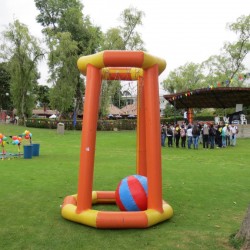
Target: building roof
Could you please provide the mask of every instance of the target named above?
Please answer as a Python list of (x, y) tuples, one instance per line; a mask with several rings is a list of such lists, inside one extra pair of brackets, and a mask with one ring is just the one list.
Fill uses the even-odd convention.
[(187, 108), (229, 108), (234, 107), (238, 104), (243, 104), (243, 106), (250, 106), (250, 88), (230, 87), (217, 87), (215, 88), (206, 88), (183, 92), (173, 94), (165, 95), (163, 96), (167, 101), (178, 109)]
[(110, 104), (109, 109), (109, 114), (115, 115), (119, 115), (123, 113), (122, 112), (121, 109), (120, 109), (112, 104)]
[(122, 113), (125, 115), (137, 115), (137, 104), (133, 103), (135, 104), (131, 104), (127, 105), (121, 109)]
[(44, 109), (33, 109), (32, 114), (35, 115), (46, 115), (46, 116), (55, 114), (59, 113), (55, 110), (50, 110), (48, 109), (44, 111)]

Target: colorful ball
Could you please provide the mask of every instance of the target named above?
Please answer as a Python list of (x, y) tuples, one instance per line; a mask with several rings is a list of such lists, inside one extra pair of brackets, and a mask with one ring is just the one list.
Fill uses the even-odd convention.
[(18, 137), (16, 136), (12, 136), (12, 140), (16, 140)]
[(17, 145), (21, 142), (17, 139), (15, 140), (14, 141), (15, 145)]
[(116, 190), (115, 195), (116, 199), (116, 203), (120, 210), (123, 211), (142, 211), (147, 209), (147, 199), (148, 191), (147, 178), (143, 176), (139, 175), (132, 175), (127, 177), (120, 181)]

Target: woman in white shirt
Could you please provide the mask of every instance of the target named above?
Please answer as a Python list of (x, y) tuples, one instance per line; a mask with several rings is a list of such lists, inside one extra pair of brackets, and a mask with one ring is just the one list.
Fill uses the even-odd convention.
[(231, 145), (234, 146), (236, 145), (236, 136), (238, 132), (238, 129), (236, 125), (235, 127), (234, 123), (231, 127), (232, 140), (230, 141), (232, 142)]

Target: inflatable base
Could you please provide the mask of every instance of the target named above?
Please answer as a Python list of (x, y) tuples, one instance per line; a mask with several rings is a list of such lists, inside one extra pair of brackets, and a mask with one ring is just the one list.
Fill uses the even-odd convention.
[[(63, 203), (61, 211), (62, 217), (68, 220), (79, 223), (89, 226), (97, 228), (105, 228), (109, 229), (124, 228), (147, 228), (170, 218), (173, 216), (173, 209), (167, 202), (163, 201), (162, 206), (162, 212), (153, 209), (149, 209), (142, 211), (130, 212), (118, 211), (119, 212), (112, 211), (101, 211), (90, 209), (85, 210), (77, 214), (77, 195), (66, 196)], [(111, 204), (116, 203), (115, 198), (115, 191), (92, 191), (92, 204)]]

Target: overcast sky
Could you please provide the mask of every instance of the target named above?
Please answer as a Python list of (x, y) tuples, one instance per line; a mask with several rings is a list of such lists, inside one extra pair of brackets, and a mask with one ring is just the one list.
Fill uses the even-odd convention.
[[(150, 54), (163, 58), (167, 61), (167, 67), (160, 77), (160, 81), (166, 78), (169, 72), (180, 66), (188, 62), (200, 63), (208, 58), (212, 55), (219, 54), (224, 42), (229, 41), (233, 42), (236, 38), (234, 33), (226, 29), (226, 24), (234, 22), (242, 15), (249, 15), (250, 9), (250, 0), (156, 0), (152, 1), (140, 0), (81, 0), (84, 6), (83, 13), (90, 16), (92, 23), (101, 27), (103, 32), (112, 27), (116, 27), (120, 24), (119, 19), (120, 14), (125, 8), (134, 7), (146, 14), (143, 20), (143, 26), (139, 29), (142, 39), (145, 43), (145, 47)], [(28, 26), (32, 35), (41, 37), (41, 26), (37, 24), (35, 19), (38, 13), (33, 0), (0, 0), (0, 31), (6, 28), (8, 23), (13, 22), (14, 18), (19, 20)], [(43, 63), (40, 68), (42, 72), (42, 81), (46, 80), (47, 74), (47, 69)]]

